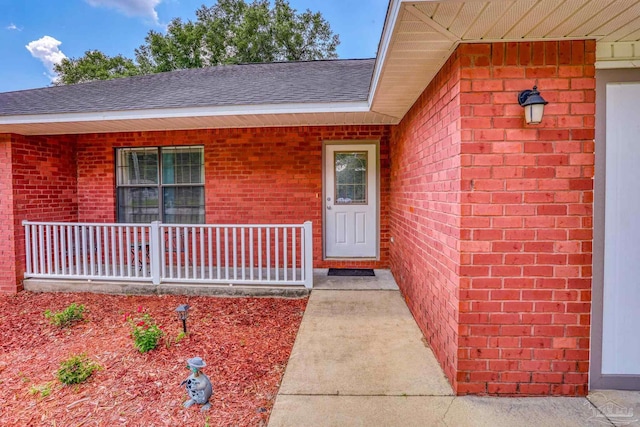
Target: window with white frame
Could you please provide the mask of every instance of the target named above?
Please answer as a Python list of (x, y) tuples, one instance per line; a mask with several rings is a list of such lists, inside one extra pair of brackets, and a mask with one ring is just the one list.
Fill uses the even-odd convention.
[(204, 194), (204, 148), (200, 146), (180, 146), (182, 147), (123, 148), (116, 151), (117, 221), (124, 223), (147, 223), (158, 220), (167, 223), (192, 224), (205, 222)]

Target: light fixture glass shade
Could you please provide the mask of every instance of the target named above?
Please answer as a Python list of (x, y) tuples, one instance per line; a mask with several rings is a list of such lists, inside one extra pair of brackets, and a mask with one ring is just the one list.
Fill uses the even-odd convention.
[(544, 106), (548, 103), (540, 94), (537, 89), (537, 86), (533, 86), (533, 90), (523, 90), (518, 95), (518, 102), (524, 109), (526, 124), (539, 124), (542, 120), (544, 110)]
[(531, 104), (524, 107), (525, 116), (525, 120), (527, 124), (539, 124), (542, 120), (542, 116), (543, 118), (545, 104)]

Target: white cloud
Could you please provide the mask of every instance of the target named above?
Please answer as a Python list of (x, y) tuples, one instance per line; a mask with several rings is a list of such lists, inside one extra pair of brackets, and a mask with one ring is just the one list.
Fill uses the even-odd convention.
[(9, 25), (5, 27), (7, 30), (18, 31), (22, 31), (22, 28), (17, 27), (14, 23), (10, 23)]
[(52, 81), (56, 79), (56, 74), (53, 68), (55, 64), (60, 62), (67, 57), (59, 48), (61, 42), (50, 36), (44, 36), (39, 39), (31, 42), (25, 46), (32, 56), (40, 60), (47, 69), (48, 73), (46, 74)]
[(84, 0), (90, 5), (94, 7), (104, 7), (116, 9), (128, 16), (139, 16), (151, 18), (156, 23), (158, 23), (158, 16), (155, 7), (163, 0)]

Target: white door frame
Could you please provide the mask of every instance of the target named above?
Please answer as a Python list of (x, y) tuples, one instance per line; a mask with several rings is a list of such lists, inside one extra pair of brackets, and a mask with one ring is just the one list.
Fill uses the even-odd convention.
[[(323, 221), (322, 235), (323, 259), (329, 259), (343, 260), (347, 259), (362, 260), (379, 260), (380, 254), (380, 189), (381, 185), (380, 180), (381, 175), (380, 166), (380, 145), (379, 140), (332, 140), (328, 141), (324, 141), (322, 151), (322, 223)], [(375, 154), (375, 162), (370, 162), (369, 165), (375, 165), (376, 187), (375, 195), (376, 199), (376, 228), (375, 232), (376, 238), (376, 255), (372, 257), (342, 258), (327, 257), (326, 235), (327, 213), (327, 204), (326, 179), (328, 171), (326, 169), (327, 146), (353, 146), (355, 145), (362, 145), (364, 146), (373, 145)]]
[(607, 389), (640, 390), (640, 375), (627, 375), (603, 374), (602, 358), (603, 344), (604, 282), (605, 240), (605, 205), (606, 183), (606, 133), (607, 128), (606, 117), (606, 88), (608, 83), (640, 82), (640, 69), (621, 69), (619, 70), (596, 70), (596, 109), (595, 140), (596, 146), (594, 192), (593, 276), (592, 291), (591, 336), (589, 384), (590, 389)]

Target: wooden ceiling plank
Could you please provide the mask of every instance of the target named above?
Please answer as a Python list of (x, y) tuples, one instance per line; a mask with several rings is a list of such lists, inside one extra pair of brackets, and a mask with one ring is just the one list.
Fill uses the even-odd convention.
[(468, 29), (487, 6), (487, 2), (468, 2), (463, 4), (458, 16), (454, 23), (449, 26), (448, 30), (452, 33), (461, 38), (464, 33)]
[(549, 31), (545, 36), (549, 38), (558, 38), (565, 37), (572, 33), (576, 29), (592, 18), (604, 9), (609, 7), (617, 0), (589, 0), (583, 7), (576, 10), (566, 19), (560, 24)]
[(617, 37), (621, 37), (632, 32), (638, 28), (638, 17), (640, 17), (640, 3), (636, 3), (636, 4), (627, 9), (623, 12), (612, 18), (607, 22), (593, 30), (590, 34), (601, 35), (609, 35), (611, 40)]
[(587, 6), (589, 2), (582, 0), (567, 0), (559, 2), (559, 6), (543, 20), (540, 20), (526, 35), (527, 37), (538, 38), (542, 38), (548, 35), (549, 32), (562, 25), (575, 14), (579, 12), (583, 8)]
[(396, 41), (394, 44), (394, 52), (396, 48), (401, 51), (430, 51), (441, 50), (446, 49), (447, 51), (453, 42), (449, 40), (442, 40), (441, 36), (440, 39), (425, 40), (420, 42), (416, 41), (412, 42), (402, 42)]
[(438, 8), (438, 3), (432, 2), (421, 2), (415, 4), (416, 8), (423, 14), (431, 18), (434, 14), (435, 13), (437, 8)]
[(561, 7), (564, 2), (556, 0), (541, 0), (536, 3), (517, 25), (513, 25), (511, 29), (501, 36), (506, 39), (515, 39), (525, 37), (534, 28), (542, 22), (545, 22), (556, 14), (557, 9)]
[(512, 2), (489, 2), (486, 8), (483, 9), (475, 18), (476, 18), (473, 22), (464, 32), (461, 38), (464, 40), (479, 40), (499, 22), (501, 21), (511, 8), (515, 2), (511, 1)]
[(397, 34), (406, 33), (415, 33), (419, 34), (430, 33), (437, 33), (434, 29), (426, 24), (422, 21), (415, 20), (417, 21), (404, 21), (399, 24), (397, 28)]
[(515, 2), (506, 10), (504, 15), (489, 29), (483, 32), (481, 38), (486, 39), (500, 39), (504, 37), (504, 35), (514, 28), (519, 27), (521, 21), (529, 14), (531, 10), (538, 2), (538, 0), (521, 0)]
[(396, 34), (396, 41), (399, 42), (415, 42), (413, 41), (421, 42), (425, 40), (425, 37), (423, 32), (414, 33), (408, 32), (404, 32), (400, 33), (400, 32)]
[(454, 42), (460, 40), (457, 36), (446, 29), (439, 24), (430, 17), (423, 13), (414, 5), (406, 5), (405, 10), (436, 31), (440, 34), (445, 38)]
[(438, 8), (432, 17), (433, 20), (448, 30), (449, 28), (459, 15), (460, 11), (463, 9), (464, 3), (440, 3)]
[(640, 29), (637, 30), (624, 36), (625, 37), (620, 38), (620, 41), (631, 42), (633, 42), (640, 41)]

